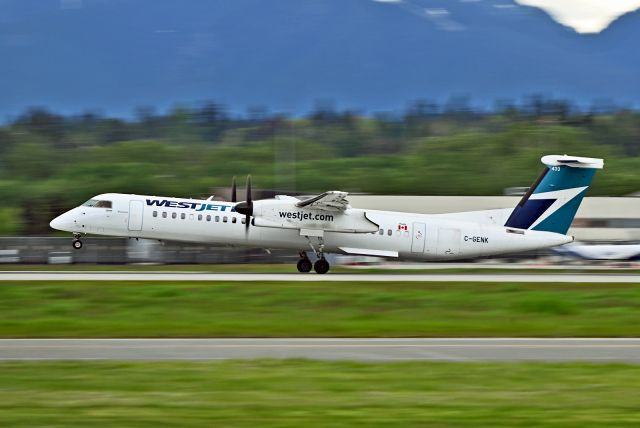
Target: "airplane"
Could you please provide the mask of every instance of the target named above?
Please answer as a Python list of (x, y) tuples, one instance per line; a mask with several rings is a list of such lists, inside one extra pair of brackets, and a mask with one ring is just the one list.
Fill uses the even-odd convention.
[(596, 261), (635, 261), (640, 260), (640, 244), (602, 244), (586, 245), (575, 241), (574, 243), (560, 247), (552, 249), (553, 252), (559, 255), (578, 259)]
[[(332, 191), (304, 199), (283, 195), (270, 199), (252, 200), (251, 177), (246, 178), (246, 201), (237, 202), (235, 177), (233, 181), (231, 202), (208, 200), (111, 193), (101, 194), (51, 220), (50, 227), (73, 234), (73, 248), (82, 249), (81, 236), (87, 234), (250, 247), (291, 249), (299, 252), (297, 271), (324, 274), (331, 268), (324, 253), (375, 256), (401, 260), (440, 261), (473, 258), (553, 247), (572, 242), (574, 238), (566, 234), (597, 169), (603, 169), (604, 159), (559, 155), (548, 155), (541, 158), (544, 168), (542, 173), (514, 208), (429, 215), (353, 208), (348, 204), (346, 192)], [(307, 253), (310, 248), (318, 259), (312, 264)]]

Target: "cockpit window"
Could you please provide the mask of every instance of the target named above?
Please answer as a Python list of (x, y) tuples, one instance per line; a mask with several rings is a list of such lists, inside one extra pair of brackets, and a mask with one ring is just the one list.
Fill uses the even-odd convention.
[(83, 206), (90, 207), (102, 208), (106, 208), (111, 209), (112, 207), (112, 201), (111, 201), (91, 199), (81, 205)]

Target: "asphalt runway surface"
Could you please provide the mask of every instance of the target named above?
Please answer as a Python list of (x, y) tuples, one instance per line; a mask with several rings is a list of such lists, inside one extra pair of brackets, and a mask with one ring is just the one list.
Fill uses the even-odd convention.
[(501, 338), (417, 339), (413, 338), (381, 339), (326, 338), (322, 339), (8, 339), (0, 340), (0, 360), (135, 360), (150, 361), (173, 360), (209, 360), (275, 358), (300, 358), (322, 360), (381, 361), (423, 360), (444, 361), (542, 361), (549, 362), (568, 361), (640, 363), (640, 339), (589, 339), (573, 338), (555, 339)]
[(356, 273), (319, 275), (312, 273), (307, 274), (293, 273), (289, 274), (275, 273), (215, 273), (153, 272), (129, 272), (119, 271), (86, 272), (78, 271), (73, 272), (47, 271), (5, 271), (0, 273), (0, 281), (158, 281), (262, 281), (295, 282), (323, 281), (336, 282), (352, 282), (356, 281), (375, 282), (520, 282), (555, 283), (640, 283), (640, 275), (634, 274), (577, 274), (573, 273), (537, 274), (508, 274), (492, 273), (446, 274), (374, 274)]

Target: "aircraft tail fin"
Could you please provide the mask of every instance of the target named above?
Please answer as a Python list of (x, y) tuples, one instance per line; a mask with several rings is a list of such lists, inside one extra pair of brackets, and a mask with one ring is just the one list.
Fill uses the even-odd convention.
[(597, 169), (602, 169), (604, 164), (602, 159), (579, 157), (571, 156), (549, 155), (542, 157), (541, 161), (546, 166), (542, 173), (516, 206), (505, 224), (508, 227), (552, 232), (566, 234)]

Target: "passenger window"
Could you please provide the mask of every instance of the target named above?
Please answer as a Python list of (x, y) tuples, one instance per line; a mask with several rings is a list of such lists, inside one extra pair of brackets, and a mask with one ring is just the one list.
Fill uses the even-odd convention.
[(388, 229), (387, 234), (388, 236), (392, 236), (392, 230), (390, 229)]
[(203, 217), (202, 214), (199, 214), (198, 217), (198, 221), (201, 221)]
[(162, 218), (167, 218), (167, 212), (162, 212)]
[(153, 217), (157, 217), (158, 213), (157, 211), (153, 211)]
[(226, 216), (223, 217), (223, 222), (226, 223), (228, 222), (228, 217)]
[(236, 217), (232, 217), (232, 223), (236, 223), (237, 222), (237, 218)]
[(379, 235), (384, 235), (384, 231), (381, 227), (381, 229), (379, 229)]
[(172, 215), (172, 219), (176, 219), (177, 217), (177, 213), (173, 212)]
[(181, 213), (181, 219), (183, 219), (183, 221), (186, 217), (185, 213)]
[(215, 216), (215, 222), (219, 222), (220, 221), (220, 217), (219, 216)]
[(206, 217), (206, 221), (210, 222), (211, 220), (211, 215), (207, 215)]
[(246, 218), (244, 217), (241, 218), (241, 223), (244, 224), (246, 224)]

